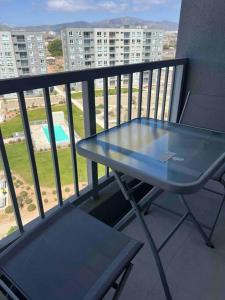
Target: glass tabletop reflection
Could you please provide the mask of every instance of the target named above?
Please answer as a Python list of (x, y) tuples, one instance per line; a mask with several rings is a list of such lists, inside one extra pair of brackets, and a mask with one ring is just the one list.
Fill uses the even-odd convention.
[(166, 190), (172, 190), (176, 192), (181, 189), (191, 192), (199, 188), (210, 175), (218, 169), (224, 161), (225, 157), (225, 134), (223, 133), (162, 121), (145, 118), (138, 118), (100, 133), (77, 143), (78, 152), (88, 158), (149, 183), (160, 187)]

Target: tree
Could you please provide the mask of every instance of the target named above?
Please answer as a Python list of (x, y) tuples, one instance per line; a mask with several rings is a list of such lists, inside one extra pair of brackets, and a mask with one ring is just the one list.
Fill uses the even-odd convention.
[(54, 40), (50, 42), (49, 41), (48, 50), (51, 54), (51, 55), (55, 57), (59, 57), (63, 55), (62, 48), (62, 41), (59, 39), (54, 39)]

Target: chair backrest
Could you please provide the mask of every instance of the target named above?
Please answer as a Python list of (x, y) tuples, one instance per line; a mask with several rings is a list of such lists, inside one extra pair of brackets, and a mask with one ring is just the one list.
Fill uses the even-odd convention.
[(180, 119), (180, 123), (208, 129), (225, 132), (225, 97), (219, 96), (199, 94), (195, 94), (190, 91), (189, 90), (186, 100)]

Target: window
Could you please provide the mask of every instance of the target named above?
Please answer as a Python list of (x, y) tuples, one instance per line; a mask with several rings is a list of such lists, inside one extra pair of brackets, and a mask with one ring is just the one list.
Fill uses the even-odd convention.
[(74, 40), (72, 39), (70, 39), (69, 42), (70, 46), (72, 44), (74, 44)]
[(6, 34), (2, 34), (1, 38), (3, 42), (4, 41), (9, 41), (9, 36)]
[(36, 37), (37, 41), (42, 41), (42, 37), (43, 36), (39, 35)]
[(97, 36), (100, 37), (101, 37), (102, 33), (101, 32), (97, 32)]
[(23, 35), (17, 35), (17, 41), (20, 42), (24, 42), (25, 40), (25, 36)]
[(12, 53), (10, 52), (5, 52), (5, 56), (8, 57), (12, 57)]
[(71, 31), (69, 31), (69, 37), (72, 37), (73, 36), (73, 32)]

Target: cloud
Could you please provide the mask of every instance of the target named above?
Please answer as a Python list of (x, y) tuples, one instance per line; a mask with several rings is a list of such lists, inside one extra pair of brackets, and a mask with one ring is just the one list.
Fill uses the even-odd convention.
[(154, 6), (159, 5), (166, 4), (169, 0), (121, 0), (123, 1), (117, 0), (90, 0), (47, 0), (47, 7), (49, 10), (64, 11), (73, 12), (86, 11), (90, 10), (95, 11), (99, 10), (104, 11), (108, 11), (114, 13), (126, 12), (127, 8), (131, 11), (142, 11), (150, 9)]

